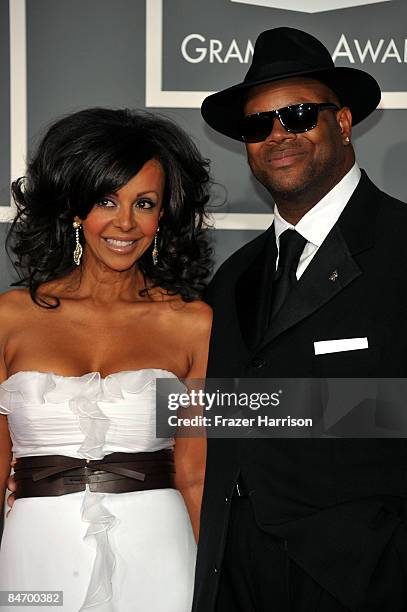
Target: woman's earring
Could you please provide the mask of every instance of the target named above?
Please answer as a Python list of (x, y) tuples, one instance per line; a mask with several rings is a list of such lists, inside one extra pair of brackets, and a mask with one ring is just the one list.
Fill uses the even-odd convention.
[(73, 255), (73, 259), (75, 264), (78, 266), (80, 265), (81, 259), (83, 252), (83, 248), (80, 242), (79, 235), (79, 230), (81, 226), (81, 224), (78, 220), (73, 222), (73, 227), (75, 230), (75, 249)]
[(154, 247), (152, 253), (153, 265), (156, 266), (158, 262), (158, 253), (159, 255), (158, 246), (158, 235), (159, 229), (158, 227), (154, 237)]

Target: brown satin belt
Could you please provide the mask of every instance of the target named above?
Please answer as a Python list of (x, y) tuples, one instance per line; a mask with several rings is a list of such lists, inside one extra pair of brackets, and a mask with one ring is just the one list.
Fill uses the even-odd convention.
[(102, 459), (94, 460), (74, 458), (60, 455), (34, 456), (18, 458), (14, 467), (16, 486), (15, 498), (46, 496), (57, 496), (85, 490), (87, 484), (91, 492), (119, 493), (164, 488), (174, 488), (174, 476), (175, 470), (173, 452), (171, 448), (154, 452), (132, 453), (114, 453), (107, 455)]

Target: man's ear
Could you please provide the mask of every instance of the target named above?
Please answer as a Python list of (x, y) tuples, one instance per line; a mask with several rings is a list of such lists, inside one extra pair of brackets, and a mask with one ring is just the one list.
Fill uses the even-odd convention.
[(340, 131), (344, 145), (348, 145), (350, 142), (352, 131), (352, 115), (351, 110), (347, 107), (343, 107), (338, 111), (337, 116), (337, 121), (340, 128)]

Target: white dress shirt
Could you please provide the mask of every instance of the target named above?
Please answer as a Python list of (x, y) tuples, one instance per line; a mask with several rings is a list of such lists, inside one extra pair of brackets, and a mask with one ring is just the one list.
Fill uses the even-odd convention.
[[(307, 240), (307, 242), (300, 257), (296, 273), (297, 280), (300, 278), (321, 245), (338, 219), (357, 186), (361, 177), (361, 172), (359, 167), (356, 162), (351, 169), (332, 190), (327, 193), (321, 200), (302, 217), (295, 227), (280, 216), (276, 205), (274, 208), (274, 224), (276, 241), (278, 252), (279, 250), (279, 243), (281, 234), (287, 229), (294, 229)], [(278, 257), (275, 265), (278, 266)]]

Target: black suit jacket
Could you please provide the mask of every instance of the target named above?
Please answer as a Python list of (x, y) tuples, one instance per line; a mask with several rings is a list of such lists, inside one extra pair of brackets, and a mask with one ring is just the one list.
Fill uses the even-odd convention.
[[(234, 254), (218, 271), (208, 290), (207, 299), (214, 309), (214, 320), (207, 377), (407, 377), (407, 206), (377, 189), (363, 171), (359, 185), (339, 218), (269, 329), (266, 325), (276, 253), (273, 227)], [(392, 439), (338, 439), (266, 439), (208, 440), (207, 470), (197, 565), (194, 612), (210, 612), (214, 609), (230, 510), (230, 500), (237, 477), (241, 474), (249, 490), (257, 522), (260, 527), (284, 541), (288, 556), (352, 611), (363, 603), (369, 581), (387, 544), (401, 524), (407, 490), (407, 441)], [(369, 349), (318, 355), (314, 353), (314, 341), (368, 337)], [(407, 552), (407, 541), (400, 544)]]

